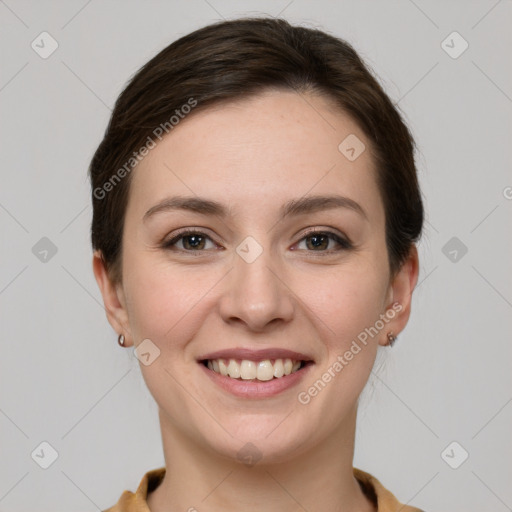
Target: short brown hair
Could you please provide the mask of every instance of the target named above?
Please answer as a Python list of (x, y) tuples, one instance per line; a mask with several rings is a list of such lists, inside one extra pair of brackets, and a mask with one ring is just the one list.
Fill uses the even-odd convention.
[[(103, 139), (93, 156), (89, 169), (92, 188), (93, 217), (91, 228), (91, 242), (94, 250), (100, 250), (110, 277), (114, 282), (121, 282), (122, 236), (131, 175), (126, 169), (126, 164), (151, 136), (156, 127), (166, 124), (174, 112), (194, 99), (196, 111), (223, 101), (241, 98), (269, 89), (286, 89), (298, 92), (316, 92), (332, 100), (358, 124), (371, 142), (379, 187), (385, 210), (386, 239), (391, 277), (397, 272), (407, 257), (412, 245), (421, 237), (424, 215), (423, 205), (414, 158), (414, 139), (397, 109), (350, 44), (320, 30), (290, 25), (285, 19), (267, 18), (240, 18), (215, 23), (197, 30), (177, 40), (158, 53), (133, 76), (117, 100)], [(117, 171), (122, 179), (112, 180)]]

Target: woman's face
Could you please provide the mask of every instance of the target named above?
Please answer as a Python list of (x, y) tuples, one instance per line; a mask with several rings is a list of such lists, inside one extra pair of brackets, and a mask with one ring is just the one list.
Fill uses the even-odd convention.
[[(141, 161), (133, 172), (123, 236), (123, 281), (117, 290), (118, 304), (106, 298), (110, 322), (125, 335), (128, 344), (140, 345), (142, 374), (159, 407), (163, 431), (189, 441), (211, 453), (234, 458), (251, 454), (269, 461), (283, 461), (330, 439), (341, 439), (354, 422), (357, 400), (371, 372), (379, 342), (384, 345), (388, 331), (398, 334), (408, 320), (410, 295), (415, 283), (415, 269), (403, 270), (390, 284), (383, 204), (376, 183), (369, 141), (354, 122), (320, 97), (275, 91), (190, 114)], [(277, 377), (287, 365), (285, 358), (308, 363), (288, 376)], [(183, 206), (157, 207), (178, 197)], [(210, 370), (203, 362), (215, 358), (217, 367)], [(224, 360), (230, 374), (224, 376), (220, 360)], [(234, 379), (240, 370), (245, 378)]]

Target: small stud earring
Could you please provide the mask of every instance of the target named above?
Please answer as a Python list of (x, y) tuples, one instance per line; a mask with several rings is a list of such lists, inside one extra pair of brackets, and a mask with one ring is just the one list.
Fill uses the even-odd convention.
[(120, 334), (118, 338), (118, 343), (119, 345), (124, 347), (125, 339), (124, 335), (122, 334)]
[(388, 346), (392, 347), (394, 344), (397, 338), (398, 337), (394, 336), (392, 332), (389, 332), (387, 335), (388, 342), (387, 345)]

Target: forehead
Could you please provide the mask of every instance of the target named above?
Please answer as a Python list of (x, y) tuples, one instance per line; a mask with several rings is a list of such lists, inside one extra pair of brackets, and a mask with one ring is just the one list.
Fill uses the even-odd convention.
[[(263, 211), (277, 210), (284, 202), (310, 194), (340, 193), (366, 205), (365, 210), (377, 217), (382, 214), (380, 195), (376, 186), (374, 165), (369, 142), (360, 128), (351, 118), (322, 97), (285, 91), (267, 91), (255, 96), (219, 104), (191, 114), (174, 127), (138, 165), (133, 172), (128, 210), (141, 218), (146, 210), (165, 197), (178, 194), (197, 195), (228, 203), (236, 212), (262, 216)], [(354, 147), (357, 158), (353, 159), (354, 152), (345, 151)]]

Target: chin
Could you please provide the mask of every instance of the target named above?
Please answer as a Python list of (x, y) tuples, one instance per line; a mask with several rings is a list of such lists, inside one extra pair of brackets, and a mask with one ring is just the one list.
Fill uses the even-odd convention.
[(243, 420), (226, 426), (226, 430), (231, 433), (233, 437), (226, 433), (220, 438), (211, 438), (211, 431), (205, 434), (204, 441), (209, 445), (211, 450), (223, 458), (250, 466), (284, 463), (293, 460), (299, 454), (308, 450), (311, 446), (312, 437), (303, 426), (297, 433), (296, 428), (300, 423), (284, 425), (288, 420), (283, 421), (287, 414), (280, 414), (257, 421), (253, 414)]

